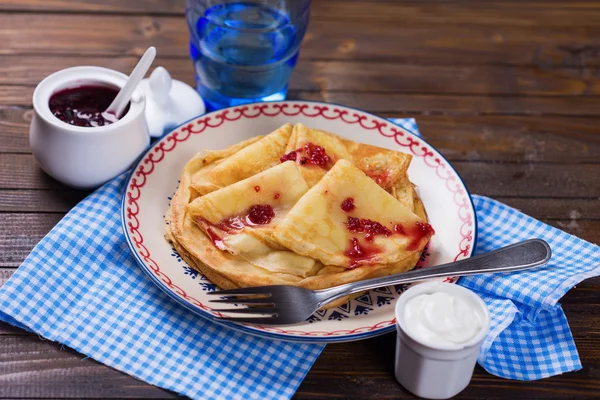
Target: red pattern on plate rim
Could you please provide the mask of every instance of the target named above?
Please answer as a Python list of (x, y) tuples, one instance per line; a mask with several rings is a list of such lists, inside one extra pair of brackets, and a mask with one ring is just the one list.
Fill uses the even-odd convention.
[[(358, 124), (366, 130), (377, 130), (383, 137), (391, 138), (401, 147), (406, 147), (415, 156), (423, 158), (426, 165), (434, 169), (437, 176), (444, 180), (446, 187), (453, 195), (453, 199), (458, 208), (458, 216), (462, 223), (460, 230), (461, 239), (455, 261), (468, 255), (473, 239), (473, 232), (471, 228), (473, 221), (466, 192), (462, 189), (457, 176), (452, 174), (452, 169), (433, 153), (429, 148), (394, 124), (389, 124), (351, 110), (339, 109), (335, 107), (307, 104), (265, 104), (238, 107), (231, 110), (225, 110), (217, 114), (193, 121), (171, 133), (143, 159), (131, 179), (131, 183), (126, 193), (127, 197), (126, 219), (131, 238), (140, 256), (159, 279), (177, 294), (196, 306), (217, 316), (223, 316), (188, 294), (181, 288), (173, 283), (152, 258), (149, 250), (144, 244), (143, 235), (139, 232), (140, 224), (138, 219), (139, 207), (137, 202), (141, 196), (141, 190), (147, 182), (147, 177), (154, 172), (155, 166), (163, 160), (166, 154), (174, 149), (178, 143), (184, 142), (194, 135), (200, 134), (208, 128), (217, 128), (227, 121), (234, 121), (244, 118), (252, 119), (262, 115), (273, 117), (281, 114), (291, 117), (301, 115), (312, 118), (320, 117), (330, 120), (338, 119), (348, 124)], [(382, 321), (374, 325), (350, 330), (322, 331), (304, 331), (283, 329), (270, 326), (254, 325), (260, 330), (277, 333), (309, 337), (338, 336), (368, 332), (393, 325), (397, 321), (393, 320)], [(456, 278), (445, 278), (446, 282), (454, 282)]]

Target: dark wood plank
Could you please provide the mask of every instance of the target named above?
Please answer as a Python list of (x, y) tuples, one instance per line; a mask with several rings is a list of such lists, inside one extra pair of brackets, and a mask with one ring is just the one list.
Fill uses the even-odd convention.
[(600, 198), (578, 199), (544, 198), (526, 198), (504, 197), (496, 196), (496, 199), (529, 215), (534, 215), (538, 218), (549, 220), (558, 219), (568, 219), (572, 220), (587, 219), (600, 220), (600, 207), (598, 207), (598, 202)]
[[(488, 162), (474, 161), (453, 161), (452, 163), (472, 191), (483, 195), (496, 196), (543, 197), (545, 192), (553, 197), (582, 198), (580, 197), (593, 198), (599, 196), (599, 190), (597, 186), (597, 178), (600, 173), (600, 164), (568, 164)], [(0, 154), (0, 189), (56, 189), (65, 187), (45, 174), (34, 161), (33, 156), (29, 154)], [(19, 175), (19, 179), (14, 178)]]
[(0, 189), (65, 189), (63, 185), (47, 175), (43, 171), (38, 165), (32, 154), (12, 154), (0, 154), (0, 182), (4, 182), (4, 184), (0, 183)]
[(534, 164), (506, 164), (471, 162), (454, 162), (453, 165), (464, 180), (472, 192), (488, 196), (521, 196), (536, 197), (543, 193), (547, 193), (555, 197), (597, 197), (599, 193), (597, 182), (600, 171), (600, 165), (570, 165)]
[(0, 398), (93, 398), (97, 399), (110, 398), (174, 398), (178, 396), (166, 390), (152, 386), (99, 363), (61, 345), (33, 336), (0, 335)]
[[(432, 145), (437, 148), (451, 161), (497, 161), (563, 163), (598, 163), (600, 159), (600, 138), (598, 134), (599, 118), (532, 116), (458, 116), (428, 115), (429, 111), (424, 110), (417, 114), (409, 114), (398, 112), (379, 112), (382, 117), (400, 117), (407, 116), (416, 117), (421, 132)], [(0, 153), (30, 153), (28, 137), (31, 114), (31, 110), (22, 108), (0, 108)], [(16, 167), (39, 180), (41, 175), (31, 166)], [(559, 107), (564, 102), (556, 99), (555, 106)], [(35, 181), (19, 183), (28, 187)], [(12, 173), (5, 170), (7, 180)], [(410, 99), (412, 95), (406, 95), (406, 100)], [(17, 156), (12, 154), (11, 162)], [(7, 160), (4, 165), (9, 165)]]
[[(577, 26), (576, 22), (566, 22), (571, 25), (559, 28), (544, 26), (508, 26), (503, 24), (492, 26), (481, 25), (471, 22), (463, 24), (438, 24), (420, 23), (415, 20), (394, 14), (395, 20), (366, 21), (352, 20), (344, 21), (312, 20), (302, 48), (302, 57), (347, 60), (393, 60), (399, 62), (431, 64), (472, 65), (489, 64), (536, 65), (542, 68), (548, 68), (554, 66), (597, 66), (600, 61), (597, 42), (598, 32), (596, 27), (585, 27)], [(500, 19), (505, 15), (499, 14)]]
[(9, 106), (7, 107), (0, 107), (0, 152), (13, 152), (30, 153), (29, 138), (29, 129), (33, 112), (30, 108), (23, 109), (22, 107)]
[(358, 92), (365, 91), (416, 93), (485, 94), (504, 95), (595, 95), (600, 93), (600, 77), (589, 69), (556, 68), (544, 70), (537, 67), (521, 66), (483, 66), (431, 65), (403, 64), (391, 62), (327, 61), (301, 62), (295, 76), (296, 80), (290, 83), (291, 87), (296, 88), (300, 86), (305, 89), (318, 89), (322, 91), (330, 91), (341, 90)]
[(3, 222), (0, 226), (0, 266), (5, 267), (18, 267), (23, 261), (33, 248), (56, 224), (62, 218), (62, 214), (37, 214), (12, 213), (8, 214), (0, 214), (0, 217)]
[(10, 277), (14, 271), (14, 269), (12, 269), (0, 268), (0, 286), (1, 288), (4, 284)]
[(0, 190), (0, 212), (36, 212), (63, 213), (69, 210), (88, 195), (88, 192), (83, 191), (64, 189), (66, 190)]
[[(451, 160), (494, 161), (566, 163), (597, 163), (600, 159), (600, 147), (599, 122), (594, 119), (586, 118), (561, 117), (485, 116), (470, 117), (438, 116), (416, 116), (420, 131), (426, 139), (446, 157)], [(379, 113), (383, 116), (392, 117), (396, 113)], [(577, 171), (573, 170), (573, 176), (579, 175)]]
[(131, 13), (151, 15), (157, 14), (162, 15), (168, 14), (177, 15), (183, 15), (185, 8), (185, 2), (174, 0), (155, 0), (133, 1), (109, 0), (72, 0), (68, 1), (60, 0), (19, 0), (18, 2), (10, 0), (0, 0), (0, 11), (18, 11), (72, 13), (76, 12), (97, 13), (113, 13), (126, 14)]
[[(311, 9), (312, 17), (318, 19), (345, 19), (352, 20), (393, 21), (399, 14), (404, 19), (426, 24), (465, 24), (527, 26), (568, 26), (578, 19), (585, 26), (597, 26), (599, 21), (593, 17), (600, 15), (599, 6), (591, 1), (547, 1), (519, 2), (519, 7), (514, 6), (515, 2), (510, 1), (468, 4), (461, 2), (450, 3), (441, 1), (364, 1), (343, 1), (344, 6), (340, 8), (340, 1), (319, 1), (312, 2)], [(17, 2), (9, 0), (1, 0), (0, 11), (18, 11), (41, 12), (46, 11), (66, 13), (78, 12), (101, 13), (142, 13), (146, 15), (163, 14), (184, 15), (185, 3), (171, 0), (152, 0), (141, 2), (120, 2), (116, 0), (74, 0), (67, 2), (59, 0), (21, 0)], [(369, 12), (365, 13), (367, 7)]]
[[(407, 11), (400, 7), (392, 14), (387, 13), (388, 2), (369, 6), (370, 12), (364, 13), (355, 8), (355, 14), (361, 13), (363, 17), (334, 17), (350, 6), (334, 3), (326, 7), (338, 8), (335, 12), (324, 11), (320, 14), (314, 10), (309, 29), (302, 47), (301, 59), (376, 60), (389, 60), (411, 63), (457, 65), (504, 64), (535, 65), (543, 69), (559, 66), (579, 67), (600, 65), (600, 54), (597, 40), (600, 35), (600, 12), (597, 8), (574, 10), (577, 15), (569, 19), (568, 10), (554, 10), (550, 21), (535, 21), (545, 11), (533, 9), (515, 17), (515, 25), (510, 25), (510, 10), (493, 11), (494, 20), (492, 25), (476, 23), (485, 18), (475, 18), (462, 8), (456, 10), (454, 23), (436, 7), (410, 11), (415, 7), (407, 6)], [(125, 54), (140, 55), (150, 44), (157, 47), (159, 55), (187, 58), (188, 44), (187, 24), (182, 16), (67, 15), (58, 13), (50, 18), (40, 13), (11, 13), (0, 15), (0, 40), (11, 45), (0, 48), (0, 54), (76, 54), (121, 56)], [(468, 19), (464, 22), (459, 22), (463, 15)], [(550, 22), (563, 25), (559, 27), (550, 25)], [(378, 13), (387, 17), (378, 18)]]
[(317, 91), (311, 92), (294, 89), (287, 96), (292, 99), (323, 101), (344, 105), (377, 113), (392, 113), (436, 115), (509, 115), (538, 116), (542, 115), (551, 116), (598, 116), (600, 112), (600, 96), (533, 96), (507, 95), (497, 96), (493, 95), (453, 94), (438, 93), (434, 94), (404, 93), (387, 93), (339, 91)]
[[(37, 56), (31, 55), (26, 57), (12, 56), (0, 57), (0, 88), (6, 87), (7, 92), (11, 86), (20, 85), (34, 87), (44, 78), (56, 71), (66, 68), (83, 65), (91, 65), (109, 68), (129, 74), (139, 59), (135, 56), (119, 56), (115, 57), (93, 56), (58, 56), (54, 55), (44, 56)], [(191, 85), (195, 85), (194, 71), (192, 61), (186, 58), (157, 57), (153, 64), (154, 67), (161, 66), (165, 67), (175, 79), (181, 80)], [(23, 89), (28, 91), (22, 95), (30, 105), (32, 89)], [(7, 104), (20, 104), (16, 101), (7, 101)], [(8, 91), (5, 97), (11, 96)]]
[(0, 321), (0, 336), (5, 335), (27, 336), (35, 335), (19, 328), (17, 328), (6, 323)]
[[(574, 69), (561, 67), (545, 70), (527, 66), (471, 66), (402, 64), (390, 62), (338, 61), (320, 61), (304, 60), (298, 64), (290, 81), (290, 89), (295, 90), (326, 92), (335, 91), (433, 94), (438, 93), (480, 95), (561, 96), (600, 95), (600, 78), (593, 68)], [(68, 67), (85, 64), (102, 66), (129, 73), (136, 62), (136, 57), (117, 57), (113, 58), (93, 57), (40, 57), (32, 56), (22, 57), (8, 56), (0, 58), (0, 89), (0, 104), (31, 104), (32, 88), (24, 88), (22, 94), (15, 85), (20, 84), (33, 87), (52, 72)], [(192, 62), (186, 59), (176, 60), (160, 57), (155, 65), (164, 65), (175, 78), (194, 85)]]

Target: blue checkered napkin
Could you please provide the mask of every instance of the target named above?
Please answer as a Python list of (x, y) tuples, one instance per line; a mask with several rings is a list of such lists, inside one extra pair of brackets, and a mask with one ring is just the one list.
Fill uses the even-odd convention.
[[(489, 373), (510, 379), (533, 380), (581, 369), (581, 364), (565, 314), (557, 301), (572, 287), (583, 280), (600, 274), (600, 247), (594, 245), (542, 223), (503, 204), (483, 196), (473, 196), (479, 228), (476, 253), (484, 253), (528, 238), (541, 238), (546, 240), (552, 248), (553, 256), (548, 268), (503, 275), (480, 275), (461, 278), (460, 284), (478, 293), (488, 305), (492, 318), (491, 331), (482, 345), (479, 362)], [(390, 119), (395, 123), (420, 136), (414, 119)]]
[(406, 118), (400, 119), (402, 118), (395, 119), (391, 118), (389, 120), (400, 126), (410, 132), (418, 136), (421, 136), (418, 127), (414, 118)]
[(581, 365), (575, 344), (565, 314), (557, 301), (572, 287), (583, 280), (600, 274), (600, 247), (551, 227), (497, 201), (481, 196), (473, 196), (479, 229), (477, 240), (477, 253), (487, 252), (506, 245), (531, 238), (542, 238), (550, 244), (553, 254), (547, 267), (510, 274), (487, 274), (461, 278), (459, 284), (478, 293), (488, 305), (492, 318), (491, 331), (482, 345), (479, 362), (490, 373), (507, 378), (523, 380), (533, 380), (580, 369)]
[(37, 245), (22, 265), (0, 290), (0, 319), (11, 324), (27, 328), (47, 338), (64, 344), (103, 363), (150, 383), (195, 398), (248, 398), (259, 399), (291, 397), (323, 348), (323, 345), (295, 344), (261, 339), (234, 331), (200, 318), (178, 305), (156, 287), (144, 273), (130, 254), (120, 223), (120, 204), (125, 180), (122, 176), (110, 182), (80, 203)]

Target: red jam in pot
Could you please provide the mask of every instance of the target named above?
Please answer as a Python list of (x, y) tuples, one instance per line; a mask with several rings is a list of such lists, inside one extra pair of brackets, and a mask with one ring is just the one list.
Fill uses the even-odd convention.
[(388, 228), (384, 227), (381, 223), (367, 219), (361, 219), (353, 217), (349, 217), (346, 224), (349, 231), (355, 233), (364, 233), (365, 240), (370, 241), (377, 235), (390, 236), (392, 233)]
[[(107, 109), (118, 93), (118, 90), (111, 87), (90, 85), (64, 89), (55, 93), (51, 97), (49, 101), (49, 108), (54, 116), (64, 122), (71, 125), (85, 127), (94, 127), (108, 125), (115, 122), (103, 117), (102, 113)], [(130, 109), (128, 104), (123, 115)]]
[(355, 209), (354, 200), (353, 198), (349, 197), (350, 198), (346, 198), (341, 204), (341, 209), (346, 212), (350, 212)]

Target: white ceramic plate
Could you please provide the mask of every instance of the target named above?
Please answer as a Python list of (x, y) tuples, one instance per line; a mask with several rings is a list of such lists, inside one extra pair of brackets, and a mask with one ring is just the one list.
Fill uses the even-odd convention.
[(457, 173), (441, 155), (421, 138), (385, 119), (351, 108), (326, 103), (289, 101), (285, 102), (262, 103), (230, 108), (205, 115), (182, 125), (158, 141), (141, 159), (129, 177), (123, 202), (122, 215), (124, 230), (130, 247), (138, 262), (158, 286), (179, 303), (201, 316), (252, 334), (286, 340), (312, 342), (336, 342), (363, 339), (395, 330), (394, 303), (404, 289), (401, 285), (373, 290), (367, 294), (338, 308), (316, 313), (304, 323), (285, 326), (263, 326), (229, 323), (218, 319), (219, 313), (212, 311), (207, 293), (219, 289), (207, 279), (187, 265), (164, 238), (163, 219), (185, 163), (200, 149), (221, 149), (256, 135), (269, 133), (285, 123), (301, 122), (307, 126), (332, 132), (356, 141), (409, 153), (414, 156), (409, 171), (410, 180), (416, 184), (436, 233), (422, 255), (419, 267), (435, 265), (469, 257), (474, 249), (476, 234), (476, 220), (470, 195)]

